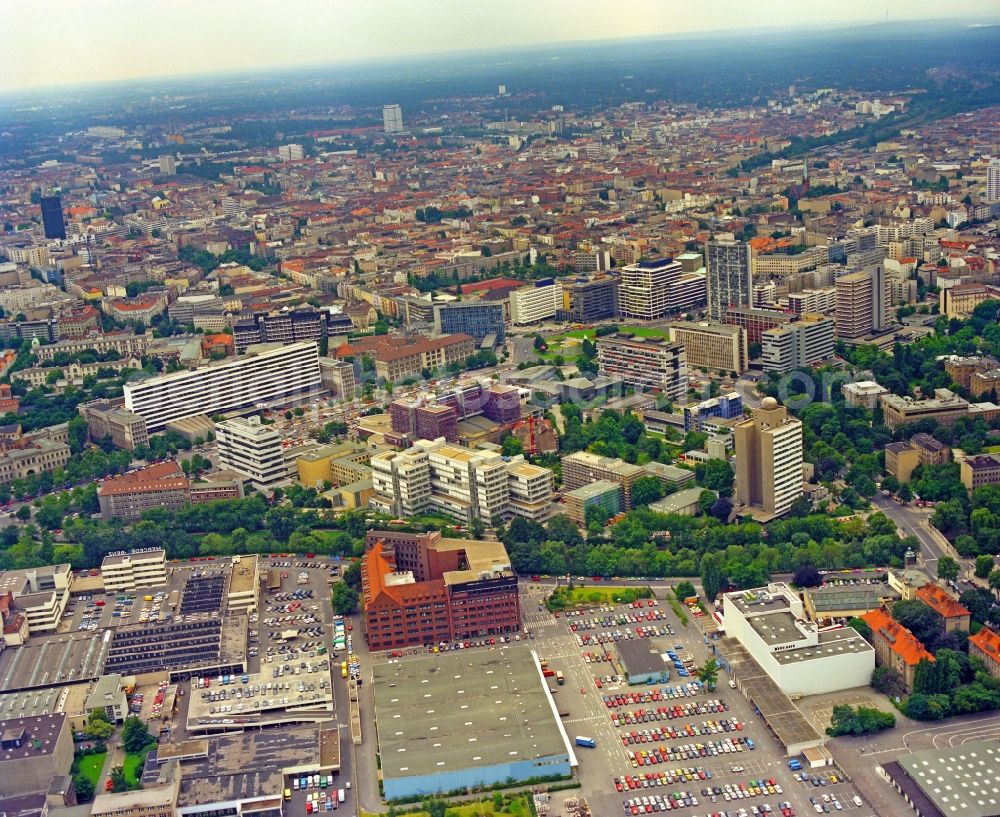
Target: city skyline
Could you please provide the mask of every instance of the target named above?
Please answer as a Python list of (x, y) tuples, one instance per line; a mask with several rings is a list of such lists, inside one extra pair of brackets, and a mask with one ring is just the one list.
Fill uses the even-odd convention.
[[(539, 5), (516, 0), (500, 19), (452, 0), (401, 5), (385, 2), (358, 7), (337, 1), (299, 0), (277, 27), (270, 15), (247, 13), (247, 3), (219, 0), (207, 6), (184, 0), (170, 4), (173, 23), (165, 24), (161, 5), (102, 0), (86, 7), (65, 3), (40, 27), (35, 20), (36, 8), (28, 2), (7, 2), (0, 13), (0, 40), (10, 61), (0, 83), (0, 94), (36, 89), (192, 75), (290, 69), (411, 59), (457, 52), (484, 52), (553, 45), (731, 32), (767, 28), (795, 29), (982, 17), (996, 25), (997, 7), (989, 0), (969, 0), (949, 6), (944, 16), (938, 3), (893, 1), (878, 5), (849, 0), (826, 12), (785, 0), (775, 3), (716, 3), (710, 12), (700, 7), (677, 8), (648, 0), (632, 0), (611, 20), (601, 15), (602, 7), (592, 0), (579, 3), (556, 2)], [(184, 20), (198, 20), (198, 25), (184, 25)], [(106, 47), (110, 36), (115, 47)]]

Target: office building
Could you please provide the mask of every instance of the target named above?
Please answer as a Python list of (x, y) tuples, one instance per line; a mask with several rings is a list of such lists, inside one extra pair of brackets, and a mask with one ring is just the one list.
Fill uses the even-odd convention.
[(619, 316), (619, 279), (614, 276), (602, 276), (569, 278), (562, 281), (562, 306), (557, 315), (560, 319), (587, 324)]
[(967, 282), (942, 287), (939, 296), (939, 312), (949, 318), (965, 319), (972, 315), (976, 307), (988, 300), (1000, 300), (1000, 287), (989, 284), (976, 282)]
[(241, 354), (251, 345), (263, 343), (273, 343), (288, 344), (309, 340), (316, 341), (331, 334), (329, 322), (334, 317), (330, 313), (307, 307), (264, 313), (258, 313), (241, 318), (233, 324), (233, 337), (236, 351)]
[(562, 486), (564, 491), (570, 491), (599, 482), (610, 482), (616, 484), (620, 490), (619, 506), (623, 511), (632, 509), (631, 494), (633, 485), (638, 478), (649, 474), (640, 466), (628, 463), (618, 458), (604, 457), (584, 450), (566, 455), (561, 459), (563, 478)]
[(66, 239), (65, 223), (61, 200), (60, 196), (49, 196), (40, 198), (40, 203), (44, 235), (48, 239)]
[[(90, 817), (179, 817), (178, 804), (182, 775), (179, 763), (175, 760), (161, 765), (157, 777), (151, 781), (145, 781), (142, 788), (116, 792), (99, 791), (96, 795), (90, 810)], [(248, 811), (238, 812), (235, 806), (230, 805), (232, 817), (252, 816)], [(265, 817), (263, 810), (255, 817)], [(224, 809), (212, 809), (216, 813)]]
[(734, 240), (731, 236), (723, 237), (719, 236), (707, 242), (706, 253), (708, 316), (710, 320), (721, 321), (730, 307), (751, 306), (751, 250), (749, 244)]
[(305, 486), (321, 488), (323, 484), (328, 482), (336, 486), (345, 485), (355, 482), (370, 479), (371, 473), (369, 463), (374, 450), (364, 443), (343, 442), (329, 444), (306, 452), (297, 458), (296, 463), (297, 475), (300, 483)]
[(21, 436), (18, 431), (13, 438), (0, 438), (0, 484), (6, 485), (17, 479), (22, 479), (42, 473), (48, 473), (67, 466), (71, 455), (70, 447), (63, 442), (43, 436), (42, 432)]
[(765, 397), (759, 408), (751, 411), (752, 417), (737, 424), (734, 430), (736, 466), (736, 499), (739, 504), (760, 509), (768, 516), (784, 515), (803, 492), (803, 439), (801, 422), (789, 416), (787, 409), (771, 397)]
[(366, 537), (366, 551), (361, 563), (363, 608), (366, 640), (371, 651), (402, 648), (520, 631), (521, 623), (517, 578), (503, 545), (498, 542), (445, 539), (436, 531), (419, 534), (387, 531), (369, 531)]
[(551, 515), (554, 490), (552, 471), (527, 463), (522, 456), (506, 458), (495, 450), (461, 448), (450, 444), (443, 438), (432, 440), (417, 440), (412, 447), (402, 452), (388, 451), (373, 455), (370, 461), (374, 493), (370, 501), (372, 507), (398, 517), (412, 516), (430, 510), (438, 511), (466, 523), (477, 517), (487, 521), (511, 519), (514, 515), (541, 521)]
[(618, 377), (626, 384), (640, 389), (657, 390), (673, 401), (679, 401), (687, 392), (688, 370), (686, 352), (683, 345), (663, 338), (640, 337), (627, 332), (620, 332), (616, 334), (597, 338), (598, 362), (600, 374), (611, 377)]
[(879, 397), (879, 403), (882, 409), (885, 424), (892, 430), (901, 425), (915, 423), (925, 419), (932, 419), (941, 424), (950, 426), (960, 418), (969, 415), (970, 405), (967, 401), (946, 389), (936, 389), (934, 398), (918, 400), (910, 397), (891, 394), (884, 394)]
[(167, 585), (167, 579), (165, 551), (161, 548), (151, 548), (142, 550), (114, 553), (105, 556), (101, 565), (101, 574), (105, 588), (109, 593), (132, 592), (143, 587), (161, 587)]
[(73, 577), (70, 564), (63, 564), (19, 570), (0, 571), (0, 599), (11, 593), (18, 610), (26, 617), (29, 634), (35, 634), (56, 631), (61, 621), (70, 597), (70, 587)]
[(859, 381), (841, 385), (841, 392), (847, 405), (855, 407), (861, 407), (871, 411), (877, 406), (881, 396), (889, 393), (889, 390), (874, 381)]
[(30, 793), (47, 791), (56, 776), (68, 774), (73, 763), (74, 745), (69, 720), (63, 712), (26, 717), (5, 718), (0, 739), (0, 798), (13, 798)]
[(1000, 484), (1000, 455), (994, 454), (983, 454), (965, 458), (960, 464), (960, 476), (963, 483), (970, 494), (977, 488), (987, 485), (993, 485)]
[(722, 597), (722, 611), (726, 635), (735, 639), (770, 678), (782, 692), (790, 696), (823, 694), (868, 685), (877, 657), (872, 647), (850, 626), (828, 631), (820, 629), (816, 623), (806, 619), (803, 603), (797, 594), (784, 583), (776, 582), (765, 587), (726, 593)]
[(342, 361), (324, 357), (319, 360), (322, 388), (329, 390), (337, 399), (353, 398), (357, 384), (356, 382), (354, 364), (346, 361)]
[(128, 701), (122, 676), (117, 674), (110, 674), (99, 677), (87, 697), (84, 709), (88, 714), (94, 710), (102, 710), (110, 723), (121, 724), (129, 713)]
[(824, 313), (836, 311), (836, 287), (826, 287), (819, 289), (804, 289), (799, 292), (790, 292), (787, 297), (789, 311), (800, 316), (809, 313)]
[(247, 417), (238, 417), (215, 424), (215, 432), (218, 446), (219, 466), (224, 469), (230, 469), (248, 478), (258, 490), (268, 489), (287, 479), (287, 469), (284, 461), (282, 437), (274, 427), (263, 424), (258, 414)]
[(719, 323), (707, 322), (674, 322), (667, 325), (671, 340), (683, 344), (688, 366), (695, 368), (705, 368), (741, 374), (746, 370), (748, 359), (748, 347), (746, 333), (741, 327)]
[(969, 647), (969, 655), (980, 659), (991, 676), (995, 678), (1000, 678), (1000, 636), (989, 627), (983, 626), (977, 633), (969, 637), (968, 641)]
[(580, 527), (586, 527), (587, 510), (592, 507), (600, 508), (610, 519), (621, 512), (622, 491), (619, 483), (603, 480), (598, 480), (574, 489), (563, 492), (563, 499), (565, 510), (565, 514)]
[(98, 498), (101, 514), (104, 519), (120, 518), (127, 520), (137, 520), (147, 510), (158, 508), (175, 511), (185, 507), (190, 501), (190, 481), (175, 460), (154, 464), (134, 472), (107, 479), (98, 486)]
[(741, 395), (734, 391), (715, 398), (711, 398), (695, 405), (688, 405), (683, 407), (684, 424), (684, 431), (702, 431), (703, 424), (711, 418), (716, 418), (730, 420), (740, 417), (744, 409)]
[(652, 261), (640, 261), (622, 268), (619, 287), (619, 308), (621, 316), (652, 320), (703, 306), (706, 298), (706, 280), (704, 272), (683, 273), (681, 263), (668, 258)]
[(434, 331), (439, 334), (465, 333), (479, 343), (489, 336), (493, 336), (494, 344), (502, 344), (505, 340), (505, 325), (503, 304), (499, 302), (483, 301), (472, 299), (446, 304), (435, 305), (433, 309)]
[(476, 343), (472, 337), (463, 333), (457, 333), (434, 338), (388, 335), (378, 335), (363, 337), (349, 344), (342, 345), (330, 354), (342, 359), (349, 357), (358, 358), (366, 354), (374, 359), (376, 376), (394, 382), (411, 377), (421, 377), (424, 368), (433, 372), (454, 363), (463, 363), (476, 352)]
[(278, 156), (280, 160), (284, 162), (293, 161), (299, 161), (305, 159), (305, 152), (302, 144), (287, 144), (278, 147)]
[(987, 169), (986, 201), (989, 203), (1000, 203), (1000, 157), (991, 159)]
[(172, 155), (167, 154), (158, 156), (158, 167), (160, 175), (165, 176), (174, 176), (177, 172), (176, 160)]
[(787, 372), (793, 369), (805, 367), (830, 359), (834, 354), (834, 337), (835, 321), (825, 316), (816, 314), (807, 314), (799, 321), (764, 331), (762, 335), (762, 352), (761, 357), (765, 371)]
[(249, 348), (245, 356), (213, 363), (193, 370), (177, 372), (124, 384), (125, 408), (144, 417), (148, 431), (159, 431), (170, 421), (198, 414), (210, 415), (244, 409), (283, 406), (296, 399), (304, 399), (318, 391), (321, 385), (317, 345), (311, 341), (285, 345), (264, 345)]
[(396, 104), (391, 104), (383, 106), (383, 123), (384, 133), (389, 134), (393, 134), (402, 133), (404, 129), (402, 115), (400, 105)]
[(78, 412), (87, 421), (89, 438), (96, 443), (109, 436), (116, 448), (134, 451), (136, 447), (148, 445), (149, 437), (144, 419), (139, 415), (127, 410), (121, 405), (122, 399), (115, 400), (96, 400), (78, 405)]
[(562, 295), (560, 286), (551, 279), (542, 279), (529, 286), (521, 287), (510, 293), (509, 298), (511, 323), (515, 325), (523, 325), (535, 323), (554, 318), (557, 309), (561, 306)]
[(840, 277), (836, 281), (836, 335), (841, 338), (855, 338), (870, 334), (873, 328), (872, 303), (873, 299), (872, 278), (867, 272), (858, 272)]
[(934, 657), (908, 629), (894, 620), (886, 608), (880, 608), (865, 614), (862, 618), (869, 625), (878, 666), (886, 665), (897, 671), (907, 693), (912, 690), (914, 673), (917, 665), (922, 660), (935, 661)]
[(768, 329), (786, 325), (793, 320), (791, 316), (779, 310), (748, 307), (729, 307), (726, 312), (723, 319), (723, 323), (742, 327), (746, 332), (748, 344), (760, 344), (762, 340), (762, 333)]

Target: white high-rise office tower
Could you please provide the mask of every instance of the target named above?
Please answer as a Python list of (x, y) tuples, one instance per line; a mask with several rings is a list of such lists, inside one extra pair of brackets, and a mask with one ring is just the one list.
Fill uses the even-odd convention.
[(403, 123), (401, 109), (397, 103), (383, 106), (383, 118), (384, 132), (388, 134), (399, 133), (403, 133)]
[(986, 198), (989, 203), (1000, 203), (1000, 158), (992, 158), (987, 168), (987, 187)]
[(720, 236), (706, 243), (707, 286), (708, 294), (708, 317), (712, 320), (721, 321), (730, 306), (749, 306), (752, 302), (750, 246), (746, 243), (737, 241), (733, 238)]

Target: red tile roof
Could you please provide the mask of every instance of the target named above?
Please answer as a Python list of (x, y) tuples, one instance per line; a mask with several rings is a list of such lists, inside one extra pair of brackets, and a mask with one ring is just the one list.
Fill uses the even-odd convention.
[(970, 611), (951, 596), (939, 586), (933, 584), (929, 584), (919, 588), (916, 594), (917, 598), (939, 613), (944, 619), (964, 617), (970, 615)]
[(883, 607), (869, 612), (862, 617), (872, 630), (873, 637), (885, 640), (893, 652), (900, 656), (907, 665), (914, 666), (924, 659), (935, 661), (934, 656), (928, 652), (920, 641), (907, 629), (894, 620)]
[(98, 494), (103, 496), (118, 495), (151, 491), (174, 490), (189, 487), (190, 481), (176, 461), (171, 460), (153, 465), (135, 472), (107, 480), (98, 487)]
[(990, 628), (983, 626), (976, 634), (969, 637), (968, 641), (990, 656), (996, 662), (1000, 663), (1000, 636)]

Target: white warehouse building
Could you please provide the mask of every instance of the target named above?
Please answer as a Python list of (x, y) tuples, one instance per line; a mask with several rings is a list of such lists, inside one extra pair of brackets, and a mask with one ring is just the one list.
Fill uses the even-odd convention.
[(875, 651), (853, 628), (819, 629), (815, 623), (806, 620), (803, 605), (797, 594), (784, 583), (772, 583), (765, 588), (727, 593), (723, 597), (723, 614), (726, 633), (736, 639), (782, 691), (789, 695), (815, 695), (868, 685), (875, 667)]

